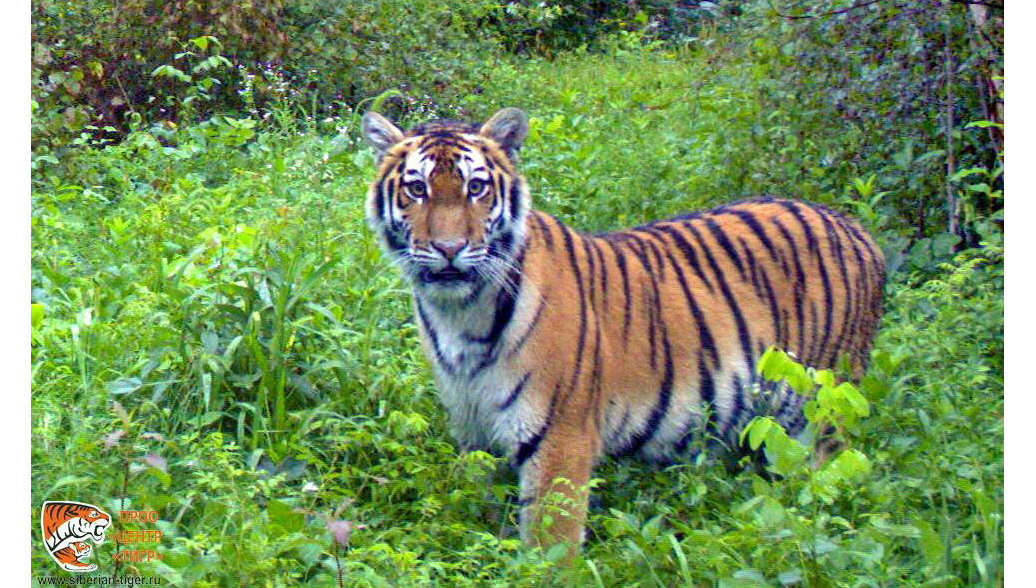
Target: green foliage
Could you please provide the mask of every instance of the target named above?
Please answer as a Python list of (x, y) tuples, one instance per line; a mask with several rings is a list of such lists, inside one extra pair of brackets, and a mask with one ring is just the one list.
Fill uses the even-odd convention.
[[(959, 170), (974, 167), (994, 170), (1002, 153), (1002, 138), (970, 128), (971, 121), (992, 119), (994, 127), (1004, 98), (994, 87), (1003, 70), (1002, 8), (991, 2), (990, 23), (999, 22), (999, 26), (980, 26), (964, 2), (921, 0), (904, 5), (873, 2), (774, 0), (746, 5), (746, 16), (758, 18), (760, 36), (748, 35), (741, 42), (778, 81), (760, 97), (775, 111), (795, 103), (793, 128), (812, 128), (818, 125), (841, 127), (843, 147), (826, 151), (823, 166), (877, 173), (877, 189), (895, 196), (887, 201), (898, 233), (917, 249), (909, 260), (912, 269), (931, 269), (949, 258), (962, 239), (976, 246), (982, 238), (968, 218), (946, 237), (939, 234), (950, 229), (947, 217), (954, 206), (943, 197)], [(976, 209), (985, 216), (1003, 208), (997, 198), (982, 198)]]
[[(410, 314), (408, 293), (366, 228), (363, 199), (374, 158), (359, 139), (355, 104), (322, 104), (321, 84), (346, 92), (338, 72), (291, 98), (297, 80), (243, 61), (235, 45), (261, 41), (187, 27), (154, 59), (105, 62), (105, 78), (132, 65), (154, 89), (155, 108), (194, 109), (187, 120), (146, 114), (117, 142), (112, 131), (79, 134), (78, 93), (97, 76), (84, 56), (116, 40), (73, 37), (34, 71), (31, 315), (32, 505), (63, 496), (119, 509), (154, 508), (160, 515), (162, 561), (128, 564), (122, 572), (160, 575), (176, 585), (458, 586), (629, 585), (1000, 585), (1003, 571), (1003, 277), (1001, 160), (961, 157), (952, 176), (968, 237), (943, 236), (942, 219), (919, 236), (903, 212), (926, 193), (944, 193), (946, 169), (928, 137), (906, 142), (884, 128), (849, 125), (799, 80), (783, 76), (794, 60), (749, 3), (723, 3), (691, 40), (667, 42), (635, 13), (618, 15), (589, 49), (513, 58), (496, 49), (472, 53), (460, 32), (502, 25), (489, 5), (471, 4), (455, 20), (440, 20), (445, 4), (414, 11), (389, 1), (325, 6), (250, 4), (225, 8), (230, 22), (277, 5), (293, 40), (326, 43), (307, 66), (330, 73), (327, 51), (338, 51), (361, 99), (395, 86), (417, 101), (385, 100), (411, 120), (456, 111), (483, 118), (502, 105), (524, 106), (532, 117), (522, 160), (537, 205), (585, 231), (627, 226), (750, 195), (773, 194), (807, 198), (855, 215), (876, 234), (890, 263), (886, 310), (868, 373), (850, 384), (770, 351), (761, 371), (811, 395), (807, 415), (821, 431), (831, 425), (844, 450), (815, 467), (812, 450), (768, 419), (756, 420), (745, 439), (770, 455), (770, 478), (702, 454), (695, 462), (662, 468), (638, 462), (605, 460), (597, 470), (585, 552), (568, 571), (555, 569), (551, 555), (523, 548), (516, 536), (515, 480), (502, 460), (480, 452), (460, 453), (450, 439)], [(33, 10), (60, 10), (33, 25), (56, 36), (55, 18), (89, 37), (88, 16), (107, 31), (100, 4), (39, 3)], [(436, 69), (407, 65), (402, 57), (423, 49), (453, 68), (448, 88), (436, 89)], [(562, 4), (523, 5), (511, 22), (534, 21)], [(34, 573), (60, 574), (43, 550), (33, 547)], [(362, 70), (364, 52), (396, 60)], [(91, 559), (108, 562), (114, 546), (106, 542)], [(425, 45), (423, 39), (438, 24), (447, 37)], [(958, 124), (960, 136), (996, 128)], [(308, 119), (322, 108), (338, 109), (332, 117)], [(882, 117), (869, 111), (860, 116), (878, 126)], [(369, 46), (398, 38), (407, 45)], [(41, 545), (35, 516), (32, 545)], [(223, 101), (229, 87), (240, 104)], [(360, 61), (348, 59), (349, 38)]]
[[(607, 47), (610, 34), (622, 33), (626, 43), (640, 43), (650, 37), (679, 37), (714, 19), (719, 12), (711, 2), (699, 6), (668, 0), (647, 2), (640, 6), (614, 0), (599, 2), (495, 2), (476, 0), (460, 3), (389, 0), (329, 3), (310, 0), (281, 0), (224, 5), (207, 0), (180, 0), (170, 3), (151, 0), (70, 2), (46, 0), (33, 3), (33, 139), (56, 150), (84, 133), (94, 141), (118, 139), (137, 126), (168, 122), (184, 124), (217, 112), (266, 118), (298, 117), (311, 122), (350, 113), (366, 100), (387, 89), (400, 89), (406, 97), (390, 106), (390, 114), (422, 118), (466, 114), (459, 102), (491, 85), (488, 64), (500, 58), (500, 50), (547, 55), (588, 44)], [(219, 45), (220, 53), (190, 64), (195, 52), (206, 53), (208, 42)], [(193, 71), (220, 69), (219, 75), (192, 76)], [(190, 104), (199, 96), (209, 102), (205, 107)]]
[(810, 492), (823, 498), (829, 504), (838, 483), (851, 482), (870, 471), (870, 463), (866, 456), (854, 449), (845, 450), (831, 460), (821, 464), (815, 473), (808, 467), (807, 456), (816, 452), (818, 444), (834, 439), (844, 446), (850, 445), (851, 435), (857, 432), (859, 420), (870, 415), (870, 403), (850, 381), (837, 384), (832, 370), (816, 370), (802, 366), (778, 349), (770, 347), (758, 361), (757, 371), (766, 380), (786, 385), (797, 393), (809, 397), (803, 409), (812, 438), (812, 446), (807, 446), (798, 440), (790, 438), (773, 417), (755, 417), (740, 433), (741, 443), (747, 440), (749, 448), (754, 451), (763, 447), (774, 472), (787, 478), (805, 475), (811, 482)]

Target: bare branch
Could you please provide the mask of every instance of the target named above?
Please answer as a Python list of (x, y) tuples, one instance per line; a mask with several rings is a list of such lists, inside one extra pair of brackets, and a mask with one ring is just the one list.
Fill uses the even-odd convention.
[(818, 18), (846, 13), (866, 6), (880, 2), (882, 0), (867, 0), (865, 1), (846, 8), (825, 13), (810, 15), (787, 15), (780, 13), (771, 1), (770, 4), (771, 8), (782, 18), (793, 20)]

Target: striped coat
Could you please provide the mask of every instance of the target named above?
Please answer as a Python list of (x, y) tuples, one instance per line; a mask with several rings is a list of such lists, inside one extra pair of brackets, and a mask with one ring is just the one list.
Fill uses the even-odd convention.
[[(564, 540), (574, 547), (581, 539), (591, 469), (601, 456), (635, 454), (663, 463), (685, 458), (706, 439), (729, 444), (744, 424), (761, 409), (773, 414), (793, 433), (803, 429), (802, 398), (783, 388), (766, 387), (755, 377), (754, 364), (768, 346), (777, 345), (815, 367), (831, 367), (845, 355), (858, 375), (862, 372), (880, 312), (884, 267), (880, 250), (858, 223), (827, 208), (790, 200), (756, 199), (603, 235), (581, 235), (549, 215), (531, 210), (527, 187), (516, 166), (516, 153), (525, 132), (524, 114), (507, 108), (482, 126), (439, 123), (403, 133), (380, 116), (368, 114), (364, 126), (381, 159), (380, 172), (368, 195), (368, 215), (373, 229), (413, 285), (414, 314), (455, 436), (463, 447), (491, 450), (510, 457), (520, 476), (523, 536), (531, 542)], [(560, 491), (567, 507), (547, 531), (539, 527), (550, 491)]]

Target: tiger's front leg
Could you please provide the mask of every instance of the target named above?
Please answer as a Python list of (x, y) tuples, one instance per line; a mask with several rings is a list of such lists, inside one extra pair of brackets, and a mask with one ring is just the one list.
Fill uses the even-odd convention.
[[(522, 506), (520, 517), (521, 536), (527, 545), (538, 545), (546, 549), (559, 543), (568, 545), (567, 559), (578, 553), (582, 540), (588, 505), (590, 475), (600, 446), (597, 432), (580, 427), (559, 425), (548, 429), (533, 449), (528, 442), (521, 444), (517, 458), (519, 462), (520, 502)], [(532, 450), (527, 457), (522, 452)]]

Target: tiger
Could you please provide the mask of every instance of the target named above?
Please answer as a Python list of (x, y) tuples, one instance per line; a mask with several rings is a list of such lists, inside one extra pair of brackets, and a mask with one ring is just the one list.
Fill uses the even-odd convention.
[(96, 544), (103, 543), (106, 531), (111, 523), (110, 516), (95, 506), (84, 503), (68, 501), (45, 501), (41, 510), (41, 529), (47, 551), (63, 570), (74, 572), (88, 572), (97, 570), (97, 565), (79, 561), (91, 554), (92, 547), (83, 541), (90, 538)]
[[(439, 120), (418, 125), (405, 132), (375, 111), (362, 118), (362, 134), (375, 151), (378, 171), (367, 192), (366, 217), (373, 234), (410, 287), (415, 322), (455, 439), (463, 450), (484, 450), (506, 457), (518, 474), (519, 534), (528, 545), (567, 544), (569, 555), (578, 551), (583, 541), (592, 469), (605, 456), (636, 455), (661, 464), (692, 458), (705, 439), (733, 448), (738, 432), (764, 405), (792, 435), (804, 432), (803, 395), (761, 382), (754, 365), (769, 346), (780, 347), (814, 368), (834, 367), (845, 358), (857, 378), (862, 375), (881, 310), (885, 268), (881, 249), (857, 221), (823, 206), (773, 197), (754, 198), (602, 235), (580, 234), (549, 214), (532, 209), (528, 185), (519, 168), (519, 151), (528, 132), (527, 115), (518, 108), (503, 108), (482, 124)], [(560, 496), (565, 508), (555, 513), (548, 498)], [(755, 401), (759, 389), (769, 389), (768, 404)]]
[(56, 550), (52, 555), (62, 568), (68, 571), (83, 571), (81, 572), (93, 571), (97, 569), (96, 564), (88, 564), (79, 560), (89, 557), (92, 552), (92, 547), (87, 543), (78, 541), (69, 544), (64, 548)]

